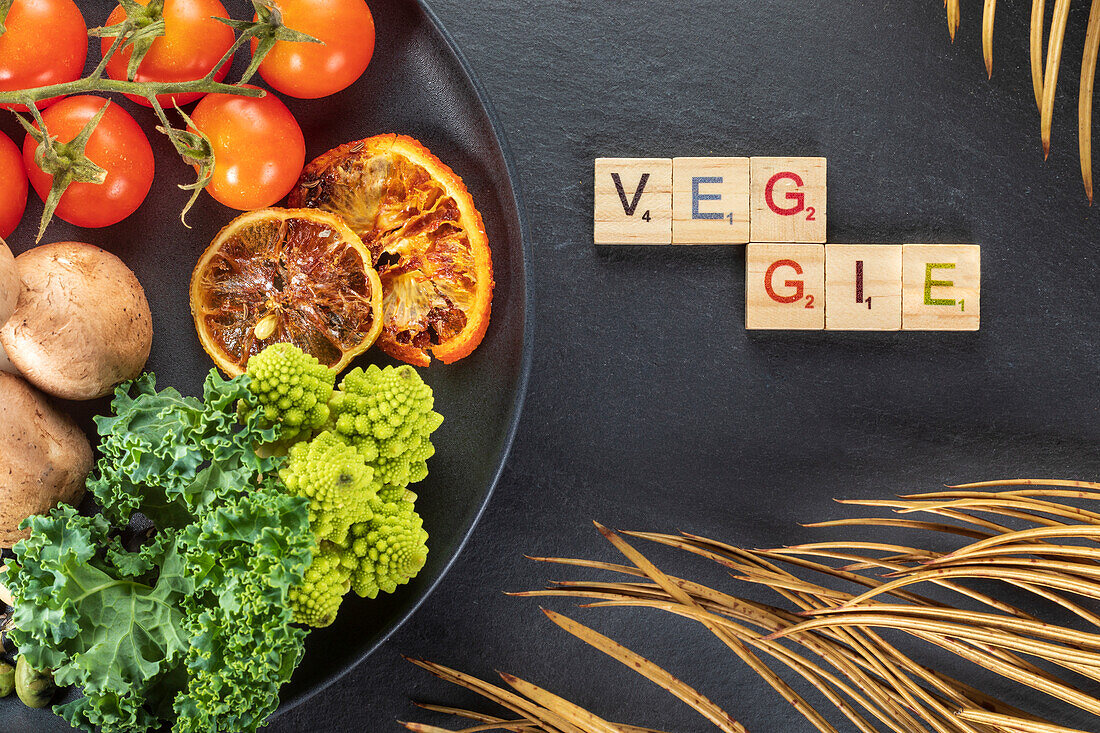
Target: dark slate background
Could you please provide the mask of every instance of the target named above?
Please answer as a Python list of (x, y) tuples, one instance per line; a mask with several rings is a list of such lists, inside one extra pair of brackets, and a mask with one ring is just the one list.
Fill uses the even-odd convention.
[[(1044, 164), (1027, 59), (1028, 2), (999, 3), (994, 76), (987, 82), (981, 57), (980, 8), (968, 6), (953, 46), (939, 1), (864, 3), (702, 0), (628, 2), (432, 0), (492, 96), (518, 164), (533, 239), (536, 348), (526, 409), (510, 460), (488, 510), (454, 569), (416, 615), (366, 663), (322, 693), (276, 719), (272, 732), (386, 730), (396, 718), (441, 722), (413, 708), (408, 698), (448, 703), (477, 701), (405, 663), (399, 655), (424, 656), (481, 676), (507, 670), (573, 699), (609, 719), (676, 731), (711, 731), (711, 726), (673, 698), (554, 627), (539, 613), (537, 601), (504, 597), (500, 591), (536, 588), (550, 578), (595, 576), (527, 562), (521, 554), (570, 554), (616, 561), (589, 520), (626, 528), (697, 532), (754, 548), (826, 538), (796, 523), (846, 515), (832, 497), (880, 497), (911, 490), (934, 490), (943, 482), (1038, 475), (1096, 479), (1100, 474), (1097, 380), (1097, 221), (1083, 194), (1077, 158), (1076, 95), (1087, 4), (1075, 4), (1065, 47), (1050, 158)], [(592, 160), (600, 156), (823, 155), (829, 160), (829, 242), (976, 242), (983, 247), (982, 327), (974, 333), (814, 334), (748, 333), (743, 327), (743, 247), (595, 248), (592, 243)], [(811, 727), (717, 642), (685, 621), (629, 611), (572, 609), (570, 602), (552, 604), (654, 659), (713, 698), (753, 731), (811, 731)], [(1010, 697), (1014, 688), (947, 661), (948, 669)], [(669, 570), (709, 573), (707, 566), (656, 551)], [(1032, 694), (1012, 697), (1052, 716), (1061, 707)], [(1061, 721), (1097, 730), (1096, 720), (1063, 715)]]
[[(486, 514), (448, 577), (408, 623), (362, 665), (321, 693), (272, 721), (272, 733), (397, 731), (396, 719), (443, 722), (414, 708), (408, 699), (480, 704), (400, 659), (419, 655), (484, 677), (504, 669), (557, 692), (609, 719), (683, 733), (714, 729), (670, 696), (549, 624), (533, 600), (503, 597), (501, 591), (537, 588), (550, 578), (598, 576), (528, 562), (523, 553), (618, 559), (589, 523), (594, 518), (614, 527), (695, 532), (753, 548), (833, 537), (797, 523), (847, 515), (832, 497), (882, 497), (954, 481), (1021, 476), (1099, 477), (1096, 222), (1082, 192), (1077, 161), (1075, 98), (1087, 3), (1076, 3), (1071, 15), (1049, 161), (1043, 162), (1027, 57), (1028, 1), (1002, 0), (998, 8), (995, 74), (987, 82), (981, 59), (979, 3), (968, 4), (957, 42), (949, 44), (941, 2), (863, 3), (707, 0), (582, 2), (578, 0), (431, 0), (492, 96), (516, 157), (533, 240), (536, 350), (525, 411), (510, 461)], [(975, 242), (983, 246), (983, 324), (979, 333), (786, 334), (745, 332), (743, 247), (596, 248), (592, 244), (592, 160), (600, 156), (823, 155), (829, 159), (829, 242)], [(713, 698), (754, 732), (799, 733), (812, 728), (707, 633), (684, 621), (642, 612), (579, 609), (547, 602), (642, 652)], [(1070, 725), (1098, 730), (1097, 720), (1058, 714), (1060, 706), (942, 658), (945, 669)], [(663, 568), (739, 589), (709, 565), (654, 550)]]

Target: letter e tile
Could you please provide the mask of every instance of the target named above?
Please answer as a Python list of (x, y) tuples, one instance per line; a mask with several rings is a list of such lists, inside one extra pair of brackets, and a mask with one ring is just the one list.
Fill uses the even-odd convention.
[(980, 325), (980, 292), (981, 286), (980, 247), (976, 245), (906, 244), (903, 249), (903, 330), (954, 330), (969, 331), (978, 330)]
[(701, 158), (674, 158), (673, 163), (673, 244), (746, 244), (749, 240), (749, 187), (750, 175), (748, 158), (705, 157)]

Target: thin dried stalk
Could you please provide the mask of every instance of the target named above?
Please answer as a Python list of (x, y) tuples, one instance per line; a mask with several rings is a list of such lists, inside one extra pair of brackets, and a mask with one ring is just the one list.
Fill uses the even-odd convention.
[(882, 604), (874, 606), (869, 610), (865, 607), (841, 607), (825, 608), (810, 612), (803, 612), (802, 615), (820, 617), (860, 613), (891, 614), (899, 616), (913, 616), (962, 622), (976, 626), (982, 626), (1002, 629), (1008, 631), (1017, 631), (1031, 635), (1072, 644), (1082, 647), (1100, 651), (1100, 635), (1080, 631), (1053, 624), (1034, 622), (992, 614), (955, 609), (928, 608), (915, 606)]
[[(413, 704), (423, 709), (477, 722), (483, 724), (496, 724), (499, 730), (524, 731), (537, 730), (537, 722), (526, 719), (510, 720), (453, 707), (436, 705), (425, 703), (417, 702)], [(406, 722), (400, 723), (408, 728), (418, 724)]]
[(1048, 43), (1041, 110), (1041, 136), (1044, 155), (1044, 160), (1049, 154), (1054, 99), (1065, 33), (1070, 7), (1070, 0), (1055, 0), (1054, 9)]
[(854, 518), (801, 524), (807, 528), (823, 528), (847, 526), (875, 526), (894, 527), (912, 529), (925, 529), (978, 539), (993, 536), (988, 532), (983, 532), (949, 524), (885, 518)]
[(553, 622), (571, 634), (629, 667), (680, 699), (716, 725), (721, 730), (727, 733), (747, 733), (746, 729), (718, 706), (693, 688), (678, 679), (663, 669), (611, 639), (567, 617), (543, 608), (544, 613)]
[(993, 67), (993, 54), (994, 20), (995, 16), (996, 0), (985, 0), (983, 16), (983, 53), (987, 74), (987, 78), (991, 78)]
[[(429, 704), (417, 702), (417, 706), (423, 709), (477, 722), (481, 725), (454, 732), (447, 729), (447, 733), (471, 733), (476, 730), (506, 730), (521, 733), (545, 731), (539, 722), (529, 719), (507, 719), (454, 707)], [(618, 723), (610, 723), (611, 729), (615, 733), (664, 733), (663, 731)], [(416, 731), (436, 731), (444, 729), (412, 723), (398, 721), (407, 728)]]
[(958, 509), (989, 512), (1048, 526), (1055, 526), (1064, 522), (1051, 523), (1044, 517), (1036, 514), (1050, 514), (1067, 519), (1096, 524), (1100, 524), (1100, 514), (1074, 507), (1069, 507), (1054, 502), (1031, 498), (1016, 494), (1006, 498), (973, 492), (969, 492), (969, 496), (954, 498), (944, 501), (912, 502), (911, 506), (901, 509), (900, 513), (936, 509)]
[(903, 509), (915, 507), (917, 511), (923, 511), (971, 525), (984, 528), (994, 534), (1001, 534), (1011, 530), (1006, 526), (960, 512), (948, 509), (932, 507), (919, 507), (917, 502), (912, 502), (897, 500), (842, 500), (837, 503), (858, 506), (895, 508), (893, 509)]
[(1083, 181), (1090, 206), (1093, 201), (1092, 155), (1091, 139), (1093, 99), (1095, 75), (1098, 56), (1100, 49), (1100, 0), (1092, 0), (1086, 34), (1080, 78), (1079, 99), (1079, 154)]
[(529, 720), (536, 721), (545, 733), (589, 733), (575, 727), (554, 711), (544, 708), (509, 691), (461, 672), (428, 661), (406, 658), (411, 662), (440, 678), (471, 690)]
[[(1017, 490), (999, 493), (1027, 496), (1037, 495), (1067, 498), (1087, 498), (1100, 499), (1100, 483), (1075, 480), (1049, 479), (1011, 479), (980, 482), (975, 482), (951, 486), (947, 488), (960, 490), (1020, 486), (1058, 487), (1038, 490)], [(1091, 490), (1098, 493), (1089, 494), (1078, 491), (1068, 491), (1066, 487)]]
[(1038, 108), (1041, 113), (1044, 93), (1044, 83), (1043, 72), (1044, 68), (1042, 44), (1044, 30), (1045, 10), (1045, 0), (1033, 0), (1030, 28), (1030, 63), (1035, 100)]
[(960, 21), (960, 4), (959, 0), (946, 0), (946, 4), (949, 35), (953, 43)]
[(500, 673), (502, 679), (510, 686), (518, 692), (544, 708), (554, 710), (560, 714), (579, 729), (593, 733), (620, 733), (614, 726), (590, 712), (556, 695), (512, 675), (504, 673)]
[[(703, 621), (704, 625), (713, 633), (806, 718), (822, 733), (838, 733), (834, 727), (787, 684), (764, 664), (741, 643), (710, 622)], [(597, 528), (610, 543), (649, 577), (664, 589), (676, 600), (684, 605), (697, 607), (696, 603), (686, 592), (673, 582), (643, 555), (615, 533), (596, 523)]]
[(995, 726), (999, 729), (1016, 733), (1088, 733), (1085, 731), (1077, 730), (1051, 724), (1022, 719), (1011, 716), (1002, 715), (985, 711), (983, 710), (959, 710), (957, 716), (963, 719)]

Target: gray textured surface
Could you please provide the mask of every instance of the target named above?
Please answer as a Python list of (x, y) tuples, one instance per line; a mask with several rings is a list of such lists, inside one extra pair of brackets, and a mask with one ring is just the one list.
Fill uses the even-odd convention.
[[(387, 730), (393, 718), (430, 720), (406, 702), (409, 697), (449, 702), (471, 700), (404, 663), (398, 654), (421, 655), (478, 674), (504, 669), (551, 688), (611, 719), (685, 732), (712, 729), (679, 703), (559, 631), (541, 617), (535, 602), (502, 597), (499, 590), (531, 588), (571, 573), (527, 563), (521, 552), (615, 558), (587, 523), (592, 518), (627, 528), (696, 531), (750, 546), (786, 544), (809, 536), (795, 522), (843, 515), (833, 496), (881, 496), (957, 480), (1024, 475), (1098, 476), (1098, 455), (1096, 214), (1085, 205), (1077, 165), (1075, 100), (1085, 12), (1077, 6), (1071, 16), (1049, 162), (1043, 163), (1026, 55), (1028, 2), (999, 3), (995, 74), (987, 82), (981, 60), (978, 6), (967, 6), (958, 40), (949, 45), (941, 3), (679, 2), (436, 2), (432, 3), (488, 88), (517, 158), (533, 235), (537, 352), (525, 415), (505, 477), (463, 556), (428, 603), (377, 655), (327, 691), (275, 721), (274, 732)], [(829, 158), (829, 242), (973, 241), (983, 245), (983, 325), (979, 334), (767, 335), (746, 333), (743, 324), (743, 249), (595, 249), (591, 243), (591, 164), (599, 155), (820, 154)], [(719, 645), (684, 622), (614, 610), (577, 611), (575, 615), (662, 663), (721, 703), (752, 731), (793, 732), (812, 729)], [(1019, 699), (1053, 715), (1057, 706), (1032, 694)], [(988, 689), (1012, 696), (1014, 688), (979, 676)], [(1090, 730), (1097, 721), (1065, 718)]]
[[(987, 83), (981, 61), (977, 3), (968, 4), (958, 42), (949, 45), (940, 2), (651, 1), (433, 0), (434, 6), (488, 88), (516, 155), (533, 235), (537, 351), (525, 414), (510, 462), (487, 513), (452, 571), (416, 615), (367, 662), (317, 696), (274, 720), (272, 733), (396, 731), (395, 718), (428, 720), (407, 699), (479, 704), (401, 660), (400, 653), (424, 657), (484, 676), (505, 669), (562, 694), (608, 718), (683, 733), (713, 730), (680, 703), (550, 625), (531, 601), (503, 597), (499, 591), (539, 587), (546, 579), (584, 575), (528, 563), (521, 554), (573, 554), (615, 560), (588, 520), (628, 528), (696, 531), (753, 548), (818, 538), (795, 523), (844, 515), (832, 496), (882, 496), (959, 480), (1025, 475), (1099, 476), (1096, 215), (1085, 205), (1077, 167), (1074, 102), (1086, 4), (1075, 4), (1058, 99), (1052, 157), (1043, 164), (1026, 55), (1027, 2), (1001, 0), (994, 80)], [(978, 334), (750, 334), (743, 329), (743, 248), (595, 249), (591, 242), (591, 159), (601, 155), (812, 154), (829, 158), (829, 242), (973, 241), (983, 245), (983, 325)], [(615, 610), (574, 610), (550, 604), (632, 646), (710, 695), (756, 733), (809, 733), (811, 727), (704, 632), (665, 617)], [(950, 668), (992, 691), (1013, 697), (1014, 688), (950, 663)], [(1059, 707), (1033, 694), (1012, 699), (1053, 716)], [(678, 574), (705, 566), (654, 553)], [(1064, 718), (1088, 730), (1099, 729), (1095, 720)]]

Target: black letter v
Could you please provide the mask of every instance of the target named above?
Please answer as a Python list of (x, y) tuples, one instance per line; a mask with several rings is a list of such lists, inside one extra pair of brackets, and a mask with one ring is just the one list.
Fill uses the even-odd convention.
[(619, 173), (611, 173), (612, 177), (616, 186), (624, 211), (627, 216), (633, 216), (637, 208), (642, 196), (650, 174), (646, 173), (641, 176), (638, 186), (634, 194), (632, 202), (628, 202), (624, 188)]

